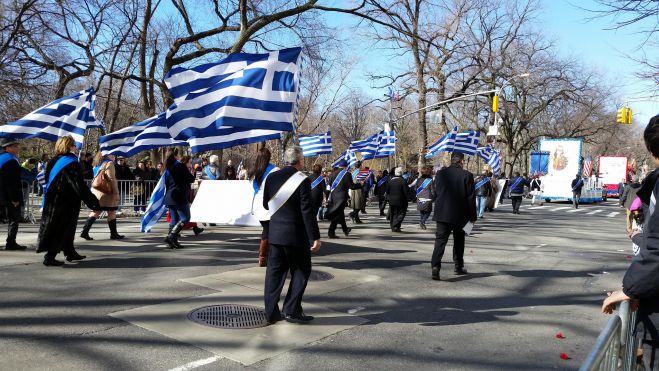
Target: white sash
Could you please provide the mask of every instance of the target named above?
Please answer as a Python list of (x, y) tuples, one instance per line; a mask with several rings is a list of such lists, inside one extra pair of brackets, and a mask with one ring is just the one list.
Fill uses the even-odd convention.
[(280, 188), (277, 192), (268, 202), (269, 211), (270, 215), (274, 215), (280, 207), (284, 205), (304, 180), (308, 177), (302, 173), (298, 171), (289, 178)]

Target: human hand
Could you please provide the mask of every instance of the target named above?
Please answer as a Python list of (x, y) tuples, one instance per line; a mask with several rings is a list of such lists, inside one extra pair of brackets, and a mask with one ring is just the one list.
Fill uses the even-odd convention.
[(632, 239), (637, 235), (643, 233), (639, 230), (637, 229), (635, 229), (628, 233), (630, 239)]
[(622, 290), (618, 290), (616, 291), (607, 293), (608, 297), (603, 301), (602, 308), (602, 313), (608, 314), (612, 314), (618, 303), (630, 299), (627, 295), (622, 292)]
[(310, 249), (310, 251), (314, 253), (319, 251), (321, 245), (321, 241), (319, 240), (315, 240), (313, 244)]
[(11, 204), (12, 202), (13, 207), (18, 207), (20, 203), (18, 202), (13, 202), (12, 200)]

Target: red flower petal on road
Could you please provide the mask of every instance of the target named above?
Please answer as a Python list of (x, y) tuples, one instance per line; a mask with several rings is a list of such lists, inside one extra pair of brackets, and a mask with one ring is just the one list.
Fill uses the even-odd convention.
[(556, 333), (555, 337), (558, 339), (565, 339), (565, 337), (562, 333), (562, 331), (561, 333), (560, 331)]
[(566, 360), (570, 359), (568, 355), (565, 353), (560, 353), (560, 358), (564, 360)]
[(627, 255), (626, 258), (627, 260), (631, 260), (632, 258), (632, 256), (631, 255)]

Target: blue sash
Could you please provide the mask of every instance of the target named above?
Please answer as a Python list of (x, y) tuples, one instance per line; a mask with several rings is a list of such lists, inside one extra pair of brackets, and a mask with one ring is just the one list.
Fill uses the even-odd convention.
[[(273, 170), (275, 166), (271, 164), (268, 164), (265, 170), (262, 178), (262, 182), (265, 181), (266, 178), (269, 173)], [(254, 193), (255, 196), (258, 192), (260, 188), (260, 187), (259, 183), (258, 185), (255, 178), (252, 182)]]
[(334, 190), (340, 183), (347, 172), (347, 169), (344, 169), (339, 173), (334, 181), (331, 186), (330, 192)]
[(41, 207), (43, 208), (45, 201), (46, 196), (50, 185), (55, 178), (61, 170), (70, 164), (77, 161), (77, 158), (74, 156), (63, 155), (60, 159), (59, 158), (53, 167), (50, 171), (48, 178), (46, 182), (43, 187), (43, 194), (42, 203)]
[(359, 173), (360, 173), (360, 169), (357, 169), (353, 171), (351, 175), (352, 175), (354, 183), (355, 181), (356, 183)]
[(379, 182), (378, 180), (377, 187), (383, 186), (381, 185), (388, 180), (388, 176), (383, 176), (383, 177)]
[(12, 160), (15, 160), (18, 164), (19, 162), (19, 161), (14, 155), (7, 152), (3, 152), (5, 153), (0, 154), (0, 168), (1, 168), (7, 163)]
[(522, 180), (522, 178), (520, 177), (518, 177), (516, 181), (510, 188), (511, 192)]
[(323, 177), (319, 175), (311, 184), (311, 189), (313, 189), (325, 179)]
[(93, 177), (95, 178), (98, 172), (102, 166), (106, 163), (110, 161), (111, 160), (106, 159), (102, 161), (101, 164), (98, 165), (93, 168)]
[(430, 184), (431, 180), (430, 178), (426, 178), (416, 191), (416, 196), (418, 197), (419, 194)]
[(583, 179), (579, 179), (579, 180), (572, 189), (572, 192), (575, 192), (578, 187), (582, 184), (583, 184)]
[(211, 180), (216, 180), (216, 178), (210, 170), (208, 165), (204, 169), (204, 170), (206, 174), (209, 178)]
[(481, 187), (490, 180), (487, 178), (485, 178), (475, 185), (475, 190), (477, 190)]

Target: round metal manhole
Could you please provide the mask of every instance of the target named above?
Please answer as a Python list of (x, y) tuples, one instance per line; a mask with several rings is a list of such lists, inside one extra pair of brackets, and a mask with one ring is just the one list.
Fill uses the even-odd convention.
[(334, 278), (335, 277), (331, 274), (323, 271), (313, 270), (312, 271), (310, 275), (309, 280), (314, 281), (328, 281)]
[(249, 329), (267, 326), (267, 321), (264, 310), (259, 307), (247, 305), (229, 304), (222, 304), (203, 307), (192, 310), (188, 315), (188, 319), (196, 323), (216, 328), (231, 329)]

